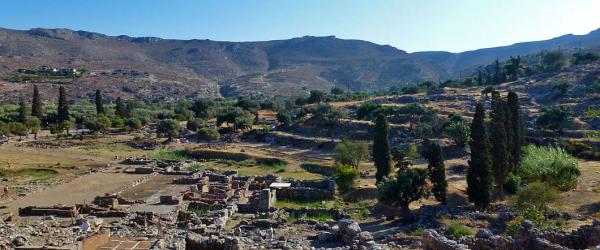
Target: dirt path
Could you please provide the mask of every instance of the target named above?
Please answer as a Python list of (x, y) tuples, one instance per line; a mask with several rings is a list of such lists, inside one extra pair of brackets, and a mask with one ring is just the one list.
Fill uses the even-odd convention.
[(3, 201), (2, 204), (9, 207), (5, 209), (0, 209), (0, 213), (9, 212), (18, 213), (18, 208), (29, 206), (49, 206), (58, 204), (73, 205), (77, 203), (90, 202), (97, 196), (106, 193), (114, 192), (121, 188), (122, 186), (141, 178), (143, 175), (138, 175), (118, 173), (94, 173), (92, 174), (79, 177), (70, 182), (57, 185), (44, 190), (39, 191), (26, 196), (20, 199), (8, 201)]

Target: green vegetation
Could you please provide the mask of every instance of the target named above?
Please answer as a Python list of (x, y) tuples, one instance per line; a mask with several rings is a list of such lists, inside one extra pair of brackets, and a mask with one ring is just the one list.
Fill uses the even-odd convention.
[(336, 219), (334, 215), (331, 213), (326, 211), (322, 211), (314, 214), (300, 214), (293, 212), (290, 213), (288, 218), (291, 222), (295, 221), (299, 219), (308, 219), (320, 221), (322, 222)]
[(428, 160), (428, 173), (430, 181), (432, 184), (432, 188), (431, 190), (436, 200), (445, 205), (447, 200), (446, 198), (448, 185), (446, 178), (446, 171), (440, 145), (436, 143), (426, 139), (423, 143), (424, 148), (423, 157)]
[(467, 227), (456, 221), (451, 221), (447, 226), (448, 230), (448, 234), (450, 237), (457, 238), (458, 238), (462, 236), (474, 235), (473, 230)]
[(205, 141), (213, 141), (218, 140), (220, 139), (220, 135), (218, 131), (214, 129), (210, 128), (199, 128), (196, 135), (198, 139), (198, 140)]
[(378, 183), (392, 172), (391, 161), (391, 155), (390, 157), (391, 149), (389, 139), (389, 126), (386, 117), (383, 115), (378, 115), (375, 126), (375, 132), (373, 146), (373, 161), (376, 168), (376, 179), (377, 183)]
[(524, 155), (522, 160), (522, 164), (518, 172), (519, 176), (530, 182), (537, 181), (545, 182), (554, 187), (562, 191), (566, 191), (576, 187), (580, 173), (577, 159), (572, 156), (560, 147), (541, 147), (530, 145), (523, 148)]
[(334, 160), (339, 163), (354, 167), (359, 169), (360, 163), (370, 158), (370, 154), (368, 148), (368, 144), (364, 142), (360, 142), (345, 140), (341, 141), (343, 142), (338, 143), (334, 149)]
[(456, 114), (451, 114), (448, 118), (447, 122), (444, 126), (444, 134), (454, 142), (458, 146), (464, 148), (469, 140), (471, 131), (469, 126), (460, 115)]
[(524, 220), (530, 220), (536, 228), (556, 228), (561, 226), (561, 220), (557, 223), (550, 221), (546, 217), (551, 211), (550, 205), (558, 200), (559, 196), (556, 190), (551, 186), (546, 183), (539, 182), (535, 182), (526, 186), (522, 189), (511, 199), (511, 203), (519, 215), (507, 224), (507, 234), (511, 235), (515, 235)]
[(341, 163), (336, 163), (336, 173), (335, 171), (336, 181), (336, 182), (339, 188), (343, 190), (346, 190), (350, 188), (354, 185), (355, 180), (358, 178), (360, 173), (358, 169)]
[(571, 119), (571, 109), (567, 106), (550, 106), (552, 107), (542, 109), (541, 113), (536, 122), (537, 126), (541, 128), (548, 129), (560, 132), (562, 129), (570, 125)]
[(179, 135), (180, 131), (180, 127), (179, 123), (175, 120), (171, 119), (164, 119), (166, 120), (161, 120), (156, 131), (158, 137), (159, 136), (164, 136), (168, 137), (168, 141), (172, 141), (173, 137), (177, 137)]
[(420, 225), (409, 234), (412, 236), (423, 236), (424, 234), (425, 228), (426, 230), (425, 226), (421, 225)]
[(330, 176), (334, 176), (336, 172), (336, 168), (328, 165), (325, 165), (317, 163), (308, 162), (306, 163), (302, 163), (300, 167), (306, 171), (308, 172), (317, 174), (329, 177)]
[(419, 200), (429, 195), (429, 190), (426, 185), (427, 171), (420, 169), (405, 169), (397, 172), (395, 176), (385, 177), (379, 182), (377, 186), (379, 194), (379, 201), (385, 204), (399, 207), (404, 216), (408, 216), (410, 214), (409, 205), (411, 202)]
[(484, 121), (485, 119), (485, 111), (482, 104), (478, 103), (476, 106), (476, 110), (473, 121), (471, 125), (472, 137), (470, 144), (471, 152), (471, 157), (468, 163), (469, 165), (467, 176), (467, 192), (469, 201), (474, 203), (478, 208), (487, 208), (491, 201), (492, 181), (492, 170), (491, 147), (488, 135)]
[(185, 150), (178, 150), (174, 151), (157, 151), (146, 154), (146, 157), (153, 159), (160, 160), (189, 160), (190, 158), (186, 152)]
[(17, 170), (10, 169), (0, 168), (0, 177), (12, 177), (10, 178), (19, 177), (23, 177), (30, 178), (41, 181), (44, 181), (52, 179), (56, 177), (58, 173), (56, 170), (51, 169), (47, 168), (35, 167), (27, 167), (29, 168), (15, 169)]
[(275, 207), (280, 208), (302, 208), (306, 207), (311, 208), (326, 208), (328, 203), (328, 201), (306, 201), (290, 200), (278, 199), (275, 203)]

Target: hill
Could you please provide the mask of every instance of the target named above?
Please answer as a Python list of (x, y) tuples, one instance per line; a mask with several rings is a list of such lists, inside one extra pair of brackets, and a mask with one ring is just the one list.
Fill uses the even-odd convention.
[[(571, 49), (580, 46), (600, 46), (600, 29), (583, 36), (567, 35), (544, 41), (521, 43), (508, 46), (457, 53), (441, 52), (425, 52), (409, 53), (387, 45), (379, 45), (367, 41), (339, 39), (333, 36), (323, 37), (308, 36), (284, 40), (256, 42), (228, 42), (205, 40), (178, 40), (147, 37), (111, 36), (91, 32), (62, 29), (44, 29), (39, 28), (25, 31), (0, 29), (0, 96), (1, 102), (13, 102), (21, 95), (30, 95), (31, 84), (17, 83), (11, 77), (20, 69), (35, 69), (44, 65), (58, 68), (83, 69), (84, 73), (66, 86), (74, 99), (89, 99), (97, 87), (104, 90), (108, 99), (118, 96), (151, 100), (169, 100), (188, 98), (251, 95), (302, 95), (313, 89), (328, 90), (334, 86), (347, 87), (354, 91), (376, 91), (395, 85), (429, 80), (438, 81), (455, 77), (461, 72), (468, 73), (478, 66), (489, 63), (497, 58), (502, 60), (512, 55), (524, 55), (557, 48)], [(40, 85), (45, 99), (55, 98), (58, 84), (42, 80)]]

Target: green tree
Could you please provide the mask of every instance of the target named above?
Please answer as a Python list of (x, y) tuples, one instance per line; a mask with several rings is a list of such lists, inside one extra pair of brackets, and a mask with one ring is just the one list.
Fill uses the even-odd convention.
[(200, 128), (197, 132), (197, 138), (202, 141), (207, 141), (209, 142), (217, 140), (221, 137), (220, 136), (219, 132), (215, 129), (204, 127), (205, 128)]
[(336, 171), (335, 174), (336, 179), (336, 183), (341, 190), (346, 190), (350, 188), (354, 185), (355, 181), (359, 176), (360, 173), (358, 169), (341, 163), (336, 163), (335, 166)]
[(219, 114), (216, 122), (217, 126), (221, 126), (223, 123), (227, 123), (229, 125), (233, 125), (234, 130), (238, 130), (238, 129), (252, 126), (253, 120), (253, 116), (248, 112), (238, 107), (234, 107), (227, 110), (223, 113)]
[(471, 151), (467, 176), (467, 192), (469, 201), (474, 203), (478, 208), (487, 208), (491, 201), (492, 182), (493, 178), (492, 173), (492, 160), (490, 150), (491, 146), (485, 124), (485, 111), (482, 104), (478, 103), (476, 106), (476, 111), (471, 126), (472, 136), (470, 142), (470, 147)]
[(125, 104), (121, 97), (117, 97), (116, 101), (115, 112), (117, 115), (123, 118), (127, 118), (129, 115), (130, 111)]
[(27, 110), (28, 110), (27, 106), (23, 98), (20, 98), (19, 101), (19, 114), (18, 121), (22, 123), (24, 123), (28, 114)]
[(446, 178), (444, 160), (442, 155), (442, 151), (440, 145), (427, 139), (423, 143), (424, 149), (423, 153), (423, 157), (428, 160), (428, 173), (430, 181), (432, 184), (432, 192), (437, 201), (438, 201), (445, 205), (447, 200), (446, 198), (448, 185)]
[(175, 120), (171, 119), (164, 119), (166, 120), (161, 120), (157, 128), (156, 132), (158, 137), (165, 136), (168, 138), (168, 141), (172, 141), (173, 137), (174, 137), (178, 136), (180, 131), (180, 127), (179, 123)]
[(456, 115), (459, 119), (454, 120), (450, 119), (444, 127), (444, 134), (454, 142), (458, 146), (464, 148), (469, 140), (470, 136), (470, 129), (468, 125), (464, 121), (460, 115)]
[(368, 159), (370, 155), (367, 144), (362, 142), (356, 142), (345, 140), (341, 141), (343, 142), (338, 143), (334, 149), (334, 157), (335, 161), (355, 168), (359, 168), (360, 164), (364, 161)]
[(572, 86), (568, 81), (561, 81), (552, 86), (552, 88), (553, 90), (558, 97), (562, 97), (566, 96), (569, 90)]
[(197, 117), (203, 119), (208, 119), (213, 118), (214, 114), (214, 108), (213, 110), (214, 103), (210, 101), (199, 99), (193, 103), (193, 104), (191, 108), (194, 112), (196, 116)]
[(8, 124), (8, 127), (11, 134), (19, 136), (19, 138), (20, 140), (22, 136), (26, 136), (28, 132), (28, 130), (26, 126), (22, 123), (18, 122), (12, 122)]
[(236, 106), (241, 108), (245, 110), (253, 113), (260, 109), (260, 105), (259, 102), (248, 97), (246, 97), (242, 96), (244, 97), (239, 97), (237, 102), (236, 105)]
[(34, 116), (38, 118), (41, 122), (44, 118), (43, 109), (43, 105), (39, 92), (38, 86), (36, 85), (34, 85), (32, 103), (32, 116)]
[(41, 128), (41, 122), (37, 117), (33, 116), (27, 116), (27, 117), (25, 120), (25, 124), (28, 129), (29, 129), (30, 133), (34, 134), (34, 139), (37, 139), (37, 135), (39, 131)]
[(128, 131), (131, 131), (141, 129), (143, 126), (141, 120), (135, 117), (132, 117), (125, 120), (125, 125)]
[(515, 57), (511, 56), (508, 61), (508, 64), (506, 65), (507, 73), (509, 76), (511, 81), (513, 81), (517, 80), (520, 74), (521, 64), (521, 57), (519, 56)]
[(331, 94), (336, 95), (341, 95), (345, 93), (344, 90), (339, 87), (335, 86), (337, 87), (333, 87), (330, 92)]
[(399, 207), (404, 217), (408, 217), (410, 215), (410, 211), (409, 207), (410, 203), (421, 199), (429, 195), (429, 190), (426, 184), (427, 175), (427, 171), (423, 169), (405, 169), (397, 172), (395, 176), (384, 177), (377, 185), (379, 196), (379, 201), (385, 204)]
[(281, 111), (276, 114), (276, 118), (280, 125), (286, 126), (290, 125), (292, 121), (290, 115), (286, 112)]
[(325, 94), (322, 92), (318, 90), (311, 90), (310, 93), (310, 95), (307, 100), (307, 103), (312, 104), (312, 103), (316, 103), (318, 104), (325, 100)]
[(520, 109), (519, 97), (516, 93), (512, 91), (508, 93), (507, 99), (507, 103), (508, 109), (510, 113), (510, 123), (512, 135), (512, 138), (510, 146), (510, 157), (509, 161), (512, 171), (516, 170), (520, 164), (521, 160), (521, 147), (523, 146), (524, 142), (523, 132), (524, 130), (521, 118), (522, 116)]
[(585, 53), (580, 52), (573, 54), (574, 59), (573, 62), (576, 65), (585, 64), (597, 61), (600, 59), (600, 57), (598, 54), (592, 53)]
[(414, 158), (419, 155), (418, 154), (417, 149), (415, 144), (413, 144), (407, 147), (396, 147), (391, 150), (391, 153), (392, 159), (395, 163), (394, 167), (397, 171), (401, 171), (407, 169), (412, 164), (409, 160), (409, 158)]
[(506, 104), (498, 92), (492, 93), (492, 96), (491, 126), (491, 130), (492, 156), (492, 163), (497, 196), (498, 195), (502, 195), (502, 188), (509, 170), (508, 160), (509, 156), (509, 152), (507, 143), (506, 122)]
[(104, 114), (105, 112), (102, 95), (100, 90), (98, 88), (95, 93), (95, 99), (96, 113), (99, 114)]
[(563, 53), (559, 51), (554, 51), (556, 52), (549, 52), (544, 54), (542, 58), (542, 69), (547, 72), (554, 72), (559, 71), (566, 67), (567, 61), (566, 57)]
[(97, 115), (92, 115), (85, 118), (83, 123), (84, 127), (94, 132), (106, 133), (112, 124), (110, 118), (103, 114), (95, 114)]
[(69, 104), (68, 104), (66, 92), (65, 88), (61, 85), (59, 88), (58, 109), (57, 120), (60, 124), (61, 123), (65, 121), (70, 120)]
[(391, 164), (389, 135), (389, 126), (386, 117), (383, 115), (379, 115), (376, 120), (375, 128), (375, 132), (373, 146), (373, 161), (376, 168), (376, 180), (378, 184), (382, 179), (390, 174), (392, 170)]
[(561, 132), (563, 128), (567, 127), (570, 123), (572, 118), (571, 117), (571, 112), (569, 106), (552, 106), (547, 108), (543, 108), (536, 122), (537, 126), (541, 128), (548, 129), (556, 131)]
[(191, 118), (193, 119), (189, 119), (186, 123), (186, 128), (192, 131), (197, 131), (201, 128), (205, 126), (204, 122), (200, 119), (196, 118)]

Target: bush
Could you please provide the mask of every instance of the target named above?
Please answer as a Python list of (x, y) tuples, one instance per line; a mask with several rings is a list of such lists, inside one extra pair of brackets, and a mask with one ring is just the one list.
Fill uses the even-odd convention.
[(518, 171), (519, 176), (528, 181), (539, 181), (546, 182), (552, 186), (557, 188), (563, 192), (576, 187), (580, 173), (577, 160), (560, 147), (541, 147), (530, 145), (523, 148), (524, 155), (523, 156), (521, 166)]
[(469, 125), (463, 121), (452, 121), (444, 128), (444, 132), (446, 136), (452, 140), (457, 146), (461, 147), (465, 147), (470, 138), (470, 133), (471, 133)]
[(351, 188), (354, 184), (355, 180), (359, 177), (359, 170), (350, 166), (338, 163), (336, 165), (336, 182), (338, 186), (340, 189), (345, 190)]
[(358, 168), (361, 162), (367, 160), (370, 156), (368, 148), (368, 144), (363, 142), (356, 142), (344, 140), (335, 146), (334, 153), (334, 157), (335, 161), (342, 164), (351, 166), (355, 168)]
[[(596, 147), (587, 142), (570, 140), (559, 141), (559, 145), (565, 149), (569, 153), (579, 158), (587, 159), (592, 160), (600, 160), (600, 151), (598, 151)], [(599, 138), (598, 130), (593, 132), (589, 132), (586, 136), (590, 136), (590, 138)]]
[(336, 168), (331, 166), (322, 165), (318, 163), (302, 163), (300, 167), (306, 171), (308, 172), (325, 176), (334, 176), (336, 173)]
[(555, 188), (546, 183), (540, 182), (535, 182), (527, 185), (521, 190), (516, 193), (511, 202), (516, 210), (522, 213), (531, 210), (539, 210), (545, 213), (550, 211), (549, 204), (553, 203), (559, 199), (559, 196)]
[(462, 236), (473, 235), (473, 231), (469, 228), (463, 225), (458, 222), (452, 221), (448, 226), (447, 224), (448, 231), (448, 235), (451, 237), (458, 238)]
[(555, 228), (556, 226), (546, 220), (546, 216), (551, 212), (549, 205), (559, 199), (557, 191), (546, 183), (539, 182), (535, 182), (526, 186), (516, 193), (516, 194), (511, 200), (512, 207), (520, 214), (508, 223), (506, 233), (513, 236), (518, 232), (523, 221), (526, 220), (530, 220), (536, 228)]
[(536, 122), (537, 126), (541, 128), (549, 129), (557, 131), (561, 130), (569, 125), (571, 121), (571, 112), (569, 106), (553, 106), (551, 107), (542, 109), (541, 113)]
[(385, 204), (399, 207), (405, 216), (409, 214), (409, 204), (414, 201), (416, 201), (429, 195), (429, 191), (426, 180), (427, 178), (427, 171), (423, 169), (405, 169), (407, 170), (398, 171), (395, 176), (385, 177), (381, 180), (377, 186), (379, 193), (379, 201)]
[(286, 112), (281, 112), (281, 111), (276, 114), (276, 118), (279, 123), (284, 126), (286, 126), (290, 125), (292, 121), (290, 115)]
[(137, 130), (142, 128), (143, 126), (141, 120), (137, 118), (133, 117), (132, 118), (128, 118), (125, 122), (125, 126), (129, 129), (127, 130)]
[(201, 129), (198, 129), (196, 136), (197, 135), (198, 140), (205, 141), (213, 141), (218, 140), (220, 139), (220, 135), (218, 131), (214, 129), (210, 128), (199, 128)]
[(520, 189), (521, 181), (521, 177), (517, 176), (519, 175), (514, 175), (513, 173), (509, 173), (507, 177), (504, 185), (504, 189), (510, 194), (514, 194), (518, 192)]
[(191, 119), (186, 122), (186, 128), (192, 131), (197, 131), (205, 125), (203, 121), (200, 119)]

